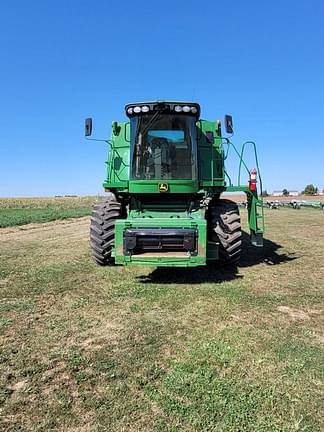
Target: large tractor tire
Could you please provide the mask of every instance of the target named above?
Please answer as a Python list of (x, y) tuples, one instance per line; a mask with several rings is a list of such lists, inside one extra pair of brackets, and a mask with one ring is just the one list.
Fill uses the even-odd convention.
[(93, 258), (96, 263), (103, 266), (108, 265), (114, 265), (114, 259), (111, 255), (114, 244), (115, 232), (115, 220), (121, 218), (122, 212), (121, 204), (115, 200), (109, 199), (94, 205), (91, 218), (90, 229), (90, 243), (92, 255)]
[(238, 262), (241, 254), (242, 234), (239, 211), (237, 204), (231, 200), (219, 199), (214, 201), (210, 204), (208, 213), (209, 231), (209, 238), (214, 242), (219, 242), (219, 261), (224, 264), (233, 264)]

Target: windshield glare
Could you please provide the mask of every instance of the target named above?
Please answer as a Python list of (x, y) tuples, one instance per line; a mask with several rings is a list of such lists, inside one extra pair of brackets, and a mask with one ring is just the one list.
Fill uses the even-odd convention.
[(131, 177), (134, 179), (161, 179), (165, 180), (174, 179), (196, 179), (197, 175), (196, 150), (196, 119), (192, 116), (177, 114), (162, 114), (157, 113), (139, 116), (131, 118), (131, 131), (132, 141), (131, 145), (132, 157), (132, 162)]

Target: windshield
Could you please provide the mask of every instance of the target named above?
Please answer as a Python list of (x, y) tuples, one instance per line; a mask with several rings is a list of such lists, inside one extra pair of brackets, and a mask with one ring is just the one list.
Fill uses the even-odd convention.
[(134, 179), (197, 179), (196, 121), (195, 117), (181, 114), (165, 114), (155, 113), (133, 117), (131, 120), (132, 152), (132, 168), (131, 177)]

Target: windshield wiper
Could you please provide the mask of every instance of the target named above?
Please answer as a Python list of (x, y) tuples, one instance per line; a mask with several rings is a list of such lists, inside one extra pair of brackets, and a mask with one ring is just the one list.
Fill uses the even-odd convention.
[[(147, 124), (141, 132), (143, 136), (147, 131), (148, 131), (150, 127), (153, 123), (159, 117), (160, 113), (159, 111), (155, 111), (157, 112), (152, 116)], [(140, 122), (138, 122), (138, 128), (136, 132), (136, 137), (138, 132)]]
[(141, 132), (142, 138), (144, 135), (149, 129), (154, 122), (159, 117), (160, 113), (159, 111), (156, 111), (149, 120), (146, 126), (140, 131), (140, 127), (142, 120), (143, 117), (140, 117), (138, 120), (135, 135), (135, 147), (136, 155), (139, 156), (140, 152), (140, 147), (143, 146), (143, 141), (140, 145), (138, 142), (138, 138), (139, 132)]
[(143, 116), (138, 119), (135, 135), (135, 156), (136, 160), (135, 164), (136, 168), (136, 177), (140, 176), (139, 175), (140, 167), (141, 151), (144, 144), (143, 139), (140, 144), (138, 141), (139, 133), (141, 133), (142, 138), (144, 135), (149, 129), (154, 122), (159, 117), (160, 113), (159, 111), (156, 111), (149, 120), (145, 127), (141, 131), (140, 128)]

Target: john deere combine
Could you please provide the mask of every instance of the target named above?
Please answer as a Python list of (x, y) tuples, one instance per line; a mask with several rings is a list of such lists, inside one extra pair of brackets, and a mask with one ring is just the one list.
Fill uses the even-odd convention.
[[(198, 103), (158, 101), (128, 104), (125, 109), (129, 122), (112, 122), (112, 138), (106, 141), (110, 147), (107, 165), (107, 177), (103, 185), (106, 192), (110, 192), (109, 198), (95, 205), (91, 216), (90, 239), (93, 258), (99, 265), (112, 265), (201, 266), (209, 262), (234, 263), (240, 259), (242, 236), (239, 211), (235, 202), (219, 198), (224, 191), (244, 191), (247, 196), (249, 225), (252, 245), (262, 246), (263, 222), (263, 206), (257, 195), (256, 176), (259, 170), (249, 170), (243, 160), (243, 152), (246, 144), (252, 144), (256, 155), (255, 143), (246, 142), (240, 154), (228, 139), (222, 136), (220, 120), (215, 122), (200, 119), (200, 107)], [(228, 150), (232, 145), (239, 158), (239, 169), (238, 182), (234, 186), (227, 173), (224, 164)], [(225, 116), (225, 127), (228, 134), (233, 134), (232, 116)], [(85, 119), (85, 134), (90, 137), (92, 130), (92, 119)], [(240, 181), (242, 166), (250, 174), (245, 185)]]

